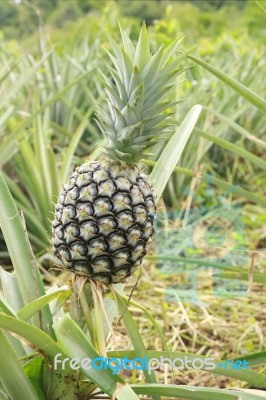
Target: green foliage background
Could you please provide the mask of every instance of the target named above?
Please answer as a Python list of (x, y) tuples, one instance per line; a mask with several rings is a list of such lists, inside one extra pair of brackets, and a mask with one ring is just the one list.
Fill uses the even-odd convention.
[[(97, 147), (102, 138), (94, 122), (94, 107), (104, 96), (102, 81), (96, 69), (108, 70), (104, 62), (106, 55), (104, 49), (109, 47), (105, 32), (110, 32), (119, 40), (117, 18), (131, 33), (132, 40), (137, 38), (140, 26), (143, 20), (148, 24), (153, 50), (163, 43), (168, 44), (182, 33), (187, 37), (181, 50), (193, 49), (192, 55), (199, 57), (243, 84), (261, 96), (265, 88), (264, 70), (265, 66), (264, 47), (266, 38), (265, 16), (259, 3), (252, 1), (147, 1), (109, 1), (83, 0), (54, 1), (7, 0), (0, 2), (0, 41), (1, 53), (0, 68), (2, 103), (0, 125), (0, 138), (4, 144), (0, 160), (19, 208), (23, 209), (34, 248), (44, 253), (49, 249), (50, 231), (53, 206), (64, 179), (74, 165), (83, 162)], [(187, 59), (186, 65), (191, 67), (181, 76), (184, 80), (174, 94), (177, 100), (187, 99), (178, 106), (174, 122), (179, 125), (193, 105), (200, 104), (204, 107), (198, 127), (212, 135), (204, 139), (195, 129), (182, 156), (181, 167), (189, 169), (190, 173), (174, 174), (171, 178), (164, 195), (167, 207), (180, 208), (186, 198), (193, 170), (198, 168), (230, 183), (234, 182), (253, 193), (263, 194), (261, 187), (266, 175), (258, 166), (225, 150), (214, 138), (220, 137), (246, 149), (258, 157), (264, 158), (265, 144), (265, 118), (262, 112), (240, 97), (218, 79), (192, 61)], [(200, 201), (206, 202), (204, 181), (195, 188), (202, 197)], [(159, 145), (153, 150), (159, 156), (163, 145)], [(213, 196), (223, 192), (218, 186)], [(69, 149), (68, 159), (64, 161), (64, 153)], [(40, 159), (39, 155), (42, 150), (47, 154)], [(162, 144), (167, 143), (171, 133)]]
[[(164, 162), (172, 153), (173, 137), (175, 158), (180, 154), (178, 133), (193, 130), (177, 165), (174, 157), (171, 164), (174, 169), (159, 206), (162, 211), (180, 210), (186, 217), (193, 207), (212, 207), (227, 204), (241, 208), (247, 236), (247, 251), (252, 257), (256, 270), (253, 275), (250, 267), (232, 258), (222, 273), (220, 264), (212, 263), (212, 268), (218, 268), (219, 277), (230, 280), (243, 280), (250, 285), (265, 283), (266, 251), (265, 214), (266, 162), (265, 102), (263, 98), (266, 90), (265, 72), (266, 66), (265, 53), (266, 31), (264, 3), (250, 0), (243, 1), (209, 0), (196, 1), (64, 0), (6, 0), (0, 2), (0, 141), (1, 195), (0, 220), (2, 231), (0, 239), (1, 282), (5, 295), (0, 300), (0, 324), (2, 329), (12, 331), (44, 349), (49, 338), (45, 336), (39, 342), (40, 330), (28, 339), (27, 332), (31, 333), (31, 326), (21, 324), (21, 316), (34, 315), (34, 325), (40, 324), (36, 313), (59, 295), (59, 309), (71, 292), (68, 287), (35, 301), (44, 291), (40, 275), (38, 295), (34, 291), (32, 267), (36, 274), (40, 265), (48, 287), (58, 282), (58, 272), (46, 271), (55, 265), (50, 251), (51, 223), (55, 202), (64, 182), (74, 166), (83, 162), (90, 156), (97, 157), (97, 147), (103, 140), (94, 120), (95, 107), (101, 103), (105, 94), (99, 68), (108, 74), (105, 49), (109, 48), (106, 31), (120, 40), (117, 23), (117, 18), (133, 39), (137, 38), (143, 20), (147, 22), (153, 50), (184, 33), (186, 38), (179, 50), (183, 53), (189, 51), (180, 66), (188, 67), (182, 75), (182, 83), (172, 90), (171, 96), (177, 100), (185, 100), (177, 105), (172, 128), (161, 143), (154, 143), (155, 160), (142, 160), (155, 179), (160, 194), (166, 185), (160, 185), (160, 178), (166, 182)], [(261, 304), (265, 296), (261, 287), (243, 301), (238, 299), (217, 299), (213, 302), (207, 296), (211, 325), (205, 324), (206, 314), (198, 314), (204, 309), (193, 304), (186, 305), (188, 328), (180, 335), (192, 352), (212, 353), (214, 341), (221, 359), (258, 352), (248, 356), (260, 373), (245, 371), (226, 371), (227, 375), (238, 382), (226, 381), (226, 387), (236, 387), (240, 380), (256, 387), (265, 387), (265, 345), (262, 330), (264, 324)], [(184, 319), (183, 308), (176, 315), (176, 302), (172, 307), (161, 298), (165, 286), (174, 284), (172, 277), (163, 276), (153, 265), (156, 257), (148, 255), (141, 285), (133, 295), (149, 308), (145, 311), (156, 329), (150, 310), (154, 308), (154, 314), (164, 328), (164, 333), (171, 344), (175, 327)], [(186, 245), (173, 261), (185, 263), (204, 264), (204, 284), (208, 296), (212, 289), (206, 264), (199, 252)], [(68, 344), (68, 355), (73, 356), (76, 347), (83, 351), (79, 335), (71, 320), (63, 317), (57, 332), (50, 331), (65, 344), (67, 336), (64, 331), (74, 332), (75, 340)], [(128, 311), (124, 316), (135, 350), (143, 351), (142, 340)], [(7, 369), (3, 364), (1, 373), (20, 399), (20, 385), (13, 386), (14, 368), (11, 361)], [(23, 211), (30, 242), (36, 256), (36, 266), (27, 246), (26, 232), (17, 210)], [(139, 321), (151, 349), (156, 342), (153, 332), (147, 328), (146, 320)], [(22, 357), (28, 349), (15, 338), (8, 336)], [(185, 389), (176, 386), (161, 393), (180, 397)], [(16, 379), (23, 383), (25, 377), (17, 359)], [(209, 394), (208, 390), (202, 395), (211, 399), (227, 395), (223, 392)], [(44, 314), (46, 330), (51, 328), (52, 321), (50, 313)], [(0, 337), (0, 353), (5, 354), (7, 339)], [(182, 384), (191, 384), (191, 377), (182, 374), (179, 378)], [(215, 376), (210, 385), (224, 387), (224, 382)], [(195, 104), (203, 105), (199, 120), (195, 113)], [(159, 389), (143, 386), (143, 393), (149, 394)], [(199, 393), (193, 389), (187, 398), (199, 398)], [(104, 378), (97, 380), (97, 385), (106, 390)], [(35, 373), (38, 384), (43, 384), (39, 369)], [(5, 270), (16, 270), (18, 281)], [(21, 297), (12, 295), (18, 290), (18, 285), (23, 289)], [(183, 277), (175, 277), (177, 283), (183, 285)], [(239, 397), (244, 400), (254, 398), (247, 394)], [(168, 151), (157, 164), (165, 147)], [(135, 391), (141, 390), (136, 384), (132, 386)], [(205, 333), (197, 338), (194, 332)], [(145, 308), (133, 302), (134, 307)], [(235, 308), (242, 306), (242, 313)], [(166, 390), (163, 384), (160, 390)]]
[(76, 22), (90, 14), (101, 16), (106, 8), (119, 10), (119, 14), (138, 20), (145, 20), (148, 25), (152, 25), (154, 21), (164, 17), (166, 8), (171, 10), (171, 16), (177, 19), (179, 30), (191, 36), (192, 40), (200, 36), (216, 36), (225, 31), (234, 32), (240, 34), (243, 28), (253, 37), (259, 36), (263, 41), (263, 33), (261, 29), (265, 28), (265, 21), (262, 13), (258, 13), (258, 6), (254, 0), (190, 0), (178, 1), (156, 0), (98, 0), (48, 0), (2, 0), (0, 4), (0, 26), (5, 38), (9, 39), (25, 37), (37, 31), (40, 17), (45, 24), (54, 28), (61, 28), (72, 21)]

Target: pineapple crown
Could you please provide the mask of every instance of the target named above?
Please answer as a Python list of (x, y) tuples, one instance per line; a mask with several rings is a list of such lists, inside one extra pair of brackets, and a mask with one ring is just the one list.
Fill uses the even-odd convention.
[(119, 26), (122, 39), (121, 47), (109, 34), (108, 38), (112, 49), (112, 53), (106, 50), (112, 64), (108, 68), (111, 75), (111, 80), (102, 72), (105, 85), (107, 107), (98, 108), (96, 112), (96, 121), (105, 138), (105, 142), (103, 146), (103, 152), (110, 159), (131, 164), (136, 163), (141, 159), (149, 154), (150, 148), (168, 131), (171, 124), (170, 119), (171, 113), (165, 111), (176, 105), (179, 101), (161, 102), (162, 97), (173, 87), (176, 76), (183, 72), (184, 68), (176, 66), (182, 55), (171, 60), (184, 36), (178, 38), (166, 47), (162, 45), (155, 53), (151, 54), (146, 26), (143, 24), (136, 46), (132, 42), (128, 35)]

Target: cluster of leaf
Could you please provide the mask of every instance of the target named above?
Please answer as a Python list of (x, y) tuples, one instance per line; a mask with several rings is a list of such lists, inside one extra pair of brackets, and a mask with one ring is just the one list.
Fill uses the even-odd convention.
[(107, 155), (113, 159), (119, 159), (129, 163), (136, 163), (147, 154), (152, 147), (169, 131), (169, 114), (165, 113), (165, 109), (170, 110), (179, 102), (166, 101), (162, 102), (157, 102), (175, 86), (175, 80), (185, 69), (178, 64), (186, 55), (182, 55), (168, 63), (182, 41), (183, 37), (179, 37), (166, 48), (160, 47), (157, 52), (152, 55), (145, 25), (143, 25), (136, 47), (128, 36), (121, 30), (123, 45), (122, 49), (110, 38), (113, 54), (108, 52), (112, 66), (108, 68), (115, 83), (115, 88), (107, 75), (103, 75), (105, 88), (108, 98), (108, 107), (98, 109), (97, 122), (106, 140), (104, 145)]
[[(12, 58), (6, 51), (2, 53), (1, 67), (2, 95), (0, 106), (2, 113), (0, 123), (3, 140), (0, 155), (0, 165), (4, 165), (5, 177), (19, 208), (24, 212), (31, 242), (35, 250), (41, 254), (49, 253), (50, 231), (53, 206), (62, 185), (74, 164), (79, 162), (77, 155), (87, 157), (97, 146), (101, 137), (93, 121), (93, 115), (96, 104), (101, 101), (104, 92), (102, 79), (96, 72), (102, 48), (109, 47), (101, 29), (97, 29), (94, 21), (93, 27), (94, 43), (86, 35), (81, 41), (76, 42), (69, 54), (54, 47), (50, 50), (45, 49), (45, 36), (40, 36), (41, 52), (40, 56), (26, 55), (20, 60), (17, 55)], [(264, 171), (265, 165), (260, 152), (265, 148), (263, 102), (256, 93), (262, 93), (264, 84), (263, 71), (265, 64), (260, 48), (249, 54), (250, 41), (243, 48), (243, 40), (249, 41), (247, 37), (237, 40), (223, 36), (215, 42), (209, 41), (190, 57), (188, 63), (195, 64), (183, 74), (187, 81), (178, 87), (176, 102), (185, 98), (189, 99), (177, 106), (176, 120), (179, 124), (193, 104), (198, 103), (205, 107), (199, 121), (182, 155), (181, 164), (171, 178), (164, 194), (166, 204), (177, 208), (186, 196), (186, 190), (197, 166), (195, 160), (207, 170), (202, 180), (206, 181), (211, 177), (217, 191), (231, 188), (232, 178), (226, 167), (228, 160), (223, 158), (227, 155), (234, 159), (237, 165), (239, 157), (243, 164), (241, 172), (243, 178), (236, 176), (238, 185), (234, 189), (234, 193), (238, 193), (244, 201), (249, 200), (262, 206), (266, 204), (263, 195), (255, 186), (250, 190), (250, 181), (254, 178), (245, 172), (250, 166), (254, 166), (254, 175), (259, 176), (260, 170)], [(171, 35), (176, 37), (176, 32), (164, 32), (163, 20), (156, 23), (152, 31), (154, 45), (162, 39), (168, 42)], [(159, 155), (171, 135), (166, 140), (154, 146), (152, 152)], [(231, 77), (242, 82), (242, 87), (239, 81), (228, 86)], [(105, 74), (110, 77), (107, 65)], [(105, 20), (110, 30), (109, 21)], [(212, 47), (207, 51), (210, 42)]]
[[(265, 82), (263, 78), (265, 66), (264, 47), (262, 41), (256, 41), (247, 33), (246, 29), (235, 31), (229, 31), (224, 23), (224, 30), (221, 35), (215, 38), (211, 36), (213, 32), (210, 28), (205, 35), (197, 40), (199, 47), (192, 52), (189, 58), (193, 65), (186, 71), (184, 84), (179, 86), (176, 95), (176, 100), (187, 99), (179, 105), (175, 118), (180, 121), (193, 104), (198, 103), (204, 105), (200, 120), (183, 153), (181, 163), (184, 168), (183, 173), (178, 168), (178, 173), (171, 178), (164, 196), (167, 205), (175, 208), (179, 208), (187, 193), (186, 189), (190, 184), (191, 179), (201, 166), (199, 171), (208, 174), (197, 181), (199, 187), (201, 182), (206, 183), (212, 176), (217, 194), (231, 187), (225, 182), (233, 182), (238, 186), (234, 187), (233, 192), (244, 189), (245, 193), (243, 201), (249, 200), (261, 205), (266, 205), (261, 188), (257, 183), (259, 179), (263, 180), (265, 165), (263, 158), (263, 152), (265, 148), (265, 105), (262, 95), (265, 91)], [(171, 13), (155, 23), (153, 38), (159, 38), (167, 43), (173, 39), (179, 33), (179, 26), (176, 22), (175, 9), (171, 9)], [(231, 77), (241, 85), (234, 84), (228, 85)], [(193, 26), (190, 30), (194, 37), (197, 33), (197, 29)], [(263, 14), (257, 5), (258, 18), (263, 18)], [(155, 152), (160, 153), (160, 144)], [(191, 14), (187, 12), (184, 17)], [(223, 182), (218, 180), (222, 178)]]
[[(49, 398), (48, 393), (53, 380), (53, 397), (63, 393), (65, 399), (83, 398), (98, 388), (109, 395), (116, 393), (117, 398), (135, 399), (137, 394), (194, 399), (198, 398), (260, 400), (259, 396), (237, 392), (174, 386), (158, 385), (154, 375), (146, 376), (148, 384), (127, 386), (122, 379), (107, 371), (103, 375), (84, 370), (78, 378), (72, 371), (60, 371), (58, 375), (50, 368), (53, 357), (58, 353), (73, 358), (97, 357), (98, 353), (93, 346), (87, 329), (75, 320), (75, 314), (64, 314), (60, 308), (73, 291), (68, 286), (45, 293), (18, 211), (23, 211), (30, 241), (38, 255), (49, 253), (50, 227), (54, 201), (73, 164), (79, 161), (77, 157), (90, 155), (100, 138), (92, 119), (95, 106), (101, 101), (103, 89), (96, 73), (102, 41), (90, 46), (85, 38), (70, 55), (60, 54), (54, 48), (46, 50), (42, 40), (41, 57), (27, 55), (22, 58), (12, 57), (2, 50), (0, 71), (1, 89), (0, 111), (1, 143), (0, 161), (4, 176), (0, 184), (0, 219), (2, 231), (15, 272), (11, 274), (1, 270), (2, 295), (1, 300), (0, 326), (3, 330), (0, 340), (0, 356), (8, 361), (1, 365), (1, 378), (0, 395), (2, 399), (20, 399), (22, 386), (28, 399), (38, 399)], [(260, 95), (263, 83), (261, 72), (264, 63), (256, 53), (241, 58), (233, 65), (227, 57), (234, 50), (233, 42), (222, 62), (218, 57), (220, 47), (208, 58), (199, 54), (187, 55), (189, 63), (196, 65), (187, 74), (188, 81), (183, 93), (177, 93), (178, 98), (187, 96), (192, 99), (178, 108), (176, 130), (166, 141), (155, 146), (159, 161), (142, 160), (148, 165), (155, 166), (151, 174), (158, 198), (164, 191), (166, 200), (174, 203), (183, 199), (188, 180), (182, 180), (181, 175), (190, 179), (195, 176), (195, 162), (197, 158), (200, 138), (204, 139), (203, 152), (198, 159), (221, 163), (221, 153), (229, 152), (245, 161), (244, 173), (251, 164), (256, 171), (265, 170), (265, 162), (257, 152), (265, 147), (263, 114), (266, 110), (266, 104)], [(164, 344), (165, 352), (146, 351), (131, 315), (125, 308), (126, 298), (118, 294), (120, 311), (123, 316), (133, 347), (132, 351), (120, 352), (120, 356), (165, 356), (178, 357), (177, 353), (169, 353), (157, 325), (144, 307), (136, 305), (149, 316)], [(265, 194), (245, 186), (234, 186), (234, 197), (266, 207)], [(225, 173), (212, 166), (203, 176), (207, 181), (210, 177), (216, 190), (226, 190), (233, 186)], [(266, 387), (265, 376), (254, 372), (232, 370), (223, 373), (262, 388)], [(248, 280), (250, 274), (243, 267), (237, 271), (227, 268), (222, 275), (227, 278)], [(249, 357), (254, 364), (265, 362), (265, 353)], [(114, 314), (114, 301), (108, 298), (107, 315)], [(208, 157), (208, 150), (214, 145), (223, 152)], [(256, 272), (253, 279), (258, 282), (265, 282), (265, 276)], [(199, 102), (205, 106), (200, 114), (200, 106), (193, 108), (185, 118), (192, 105)], [(24, 338), (31, 346), (26, 345), (8, 332)], [(154, 34), (154, 45), (162, 36)], [(182, 155), (181, 166), (175, 166)], [(167, 191), (163, 190), (170, 177)], [(63, 385), (61, 378), (66, 378)]]
[(43, 47), (40, 55), (35, 57), (29, 54), (18, 60), (2, 56), (0, 74), (2, 83), (1, 88), (2, 93), (0, 107), (1, 113), (0, 128), (2, 139), (2, 143), (0, 155), (0, 166), (3, 167), (5, 177), (19, 208), (24, 212), (31, 242), (35, 250), (42, 252), (49, 246), (51, 231), (51, 225), (50, 221), (58, 194), (76, 161), (75, 157), (89, 154), (94, 150), (100, 135), (93, 122), (93, 114), (96, 103), (101, 99), (101, 88), (97, 84), (95, 76), (98, 60), (96, 55), (98, 47), (97, 41), (89, 47), (87, 37), (75, 45), (70, 54), (58, 55), (56, 49), (47, 50)]
[[(264, 194), (257, 182), (257, 178), (265, 174), (265, 161), (262, 157), (266, 147), (265, 124), (265, 102), (257, 93), (264, 93), (266, 88), (265, 82), (261, 77), (266, 66), (261, 54), (252, 53), (239, 57), (239, 62), (231, 63), (230, 52), (225, 52), (225, 57), (219, 60), (216, 54), (207, 62), (193, 55), (189, 58), (196, 64), (187, 71), (187, 82), (182, 87), (183, 91), (178, 96), (186, 97), (190, 94), (189, 100), (181, 104), (178, 116), (186, 112), (195, 100), (203, 106), (203, 112), (200, 120), (182, 156), (181, 165), (192, 172), (200, 167), (200, 171), (228, 182), (234, 182), (236, 186), (249, 192), (242, 201), (249, 200), (265, 206)], [(168, 188), (166, 197), (168, 204), (178, 208), (179, 200), (184, 197), (185, 189), (190, 180), (186, 175), (173, 175), (172, 183)], [(203, 177), (201, 182), (206, 183), (207, 179)], [(223, 191), (218, 182), (217, 189)], [(232, 176), (234, 168), (237, 172)], [(252, 196), (257, 194), (257, 198)]]
[[(14, 269), (13, 274), (1, 270), (0, 276), (2, 289), (0, 295), (0, 355), (5, 362), (0, 363), (0, 396), (2, 400), (20, 400), (22, 391), (24, 398), (31, 400), (53, 399), (59, 397), (63, 400), (86, 399), (97, 393), (104, 393), (119, 400), (137, 400), (139, 395), (149, 395), (155, 400), (160, 400), (161, 396), (178, 398), (215, 400), (221, 398), (228, 400), (262, 400), (263, 397), (240, 391), (203, 388), (187, 386), (158, 384), (154, 370), (151, 374), (144, 370), (146, 384), (127, 384), (120, 375), (113, 374), (112, 369), (108, 368), (99, 372), (92, 368), (85, 368), (81, 360), (98, 358), (100, 354), (97, 345), (99, 338), (96, 334), (96, 345), (94, 345), (93, 334), (104, 333), (103, 341), (108, 336), (109, 324), (100, 326), (101, 332), (93, 329), (99, 325), (99, 317), (108, 316), (111, 323), (115, 313), (115, 302), (123, 319), (132, 344), (132, 350), (122, 351), (109, 351), (106, 356), (120, 358), (167, 357), (171, 359), (186, 356), (191, 362), (197, 357), (204, 361), (205, 357), (191, 354), (170, 351), (158, 324), (146, 308), (122, 294), (121, 289), (116, 289), (116, 302), (107, 295), (104, 300), (104, 313), (100, 315), (95, 301), (91, 301), (91, 288), (88, 284), (79, 288), (79, 304), (72, 297), (70, 313), (64, 312), (62, 306), (72, 293), (72, 288), (68, 286), (45, 291), (35, 258), (30, 247), (22, 216), (18, 211), (4, 178), (0, 174), (0, 223)], [(158, 195), (162, 193), (169, 177), (177, 162), (199, 116), (202, 107), (194, 106), (164, 150), (153, 171), (152, 175), (156, 180), (155, 190)], [(126, 307), (129, 302), (147, 315), (161, 339), (164, 351), (146, 350), (141, 336), (130, 312)], [(247, 370), (222, 370), (222, 374), (244, 381), (261, 388), (266, 388), (266, 378), (263, 374)], [(78, 371), (73, 371), (68, 364), (64, 365), (60, 364), (54, 370), (54, 359), (58, 354), (60, 358), (75, 359), (75, 364), (80, 367)], [(259, 363), (264, 362), (266, 354), (262, 353), (250, 358), (250, 362)], [(220, 374), (219, 359), (213, 372)], [(181, 140), (182, 146), (176, 146), (177, 140)], [(167, 174), (164, 167), (167, 162)]]

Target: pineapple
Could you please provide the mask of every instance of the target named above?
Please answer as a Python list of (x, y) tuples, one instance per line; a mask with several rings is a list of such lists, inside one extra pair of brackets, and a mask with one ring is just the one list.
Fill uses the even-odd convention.
[(53, 251), (63, 268), (87, 277), (92, 280), (108, 284), (123, 282), (140, 266), (153, 236), (153, 225), (156, 209), (152, 184), (148, 176), (143, 172), (139, 163), (141, 159), (150, 155), (148, 151), (163, 135), (169, 127), (169, 114), (164, 111), (174, 106), (177, 102), (160, 102), (161, 99), (173, 85), (173, 80), (183, 70), (170, 60), (181, 39), (174, 40), (167, 48), (161, 47), (152, 56), (145, 25), (143, 25), (136, 47), (126, 33), (120, 29), (123, 43), (120, 47), (110, 36), (109, 40), (112, 48), (112, 53), (107, 52), (113, 65), (108, 67), (112, 79), (102, 74), (105, 84), (107, 106), (97, 110), (97, 123), (105, 138), (102, 157), (96, 161), (87, 161), (74, 171), (64, 186), (55, 209), (55, 216), (52, 225), (53, 234), (52, 239)]

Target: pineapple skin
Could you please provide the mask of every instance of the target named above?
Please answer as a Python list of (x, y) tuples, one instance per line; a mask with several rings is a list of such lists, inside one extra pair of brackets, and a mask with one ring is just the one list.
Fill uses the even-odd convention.
[(123, 164), (110, 160), (101, 160), (97, 161), (88, 161), (74, 171), (63, 188), (55, 208), (55, 216), (52, 225), (52, 241), (53, 251), (59, 262), (61, 267), (80, 275), (84, 275), (93, 280), (108, 284), (123, 282), (141, 265), (143, 257), (147, 254), (149, 244), (152, 240), (154, 231), (153, 225), (156, 209), (152, 185), (147, 175), (141, 171), (138, 165)]

